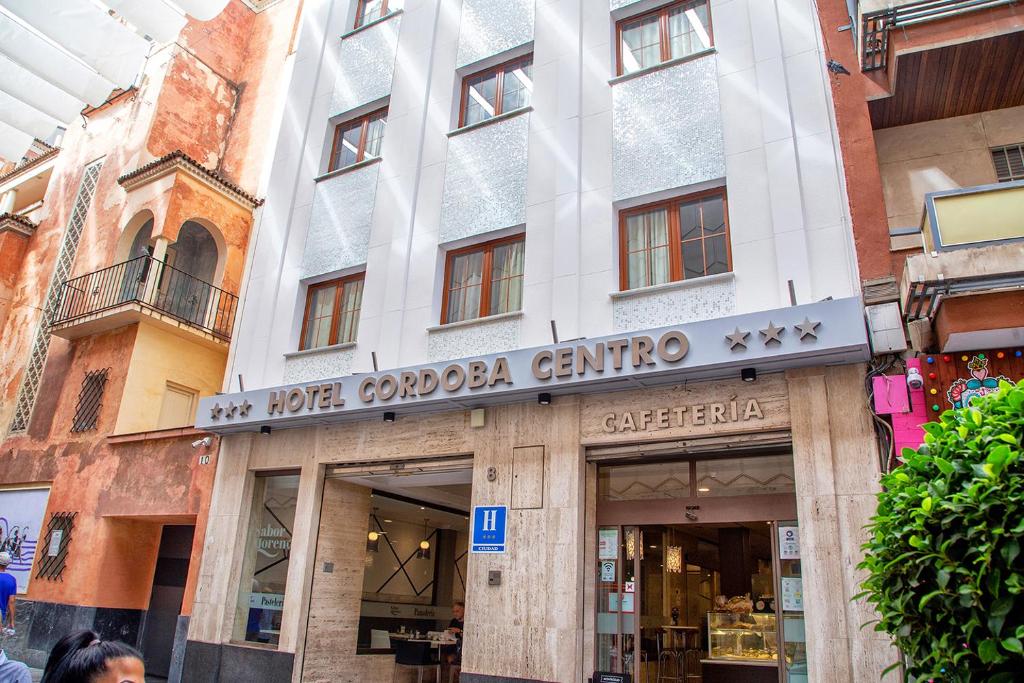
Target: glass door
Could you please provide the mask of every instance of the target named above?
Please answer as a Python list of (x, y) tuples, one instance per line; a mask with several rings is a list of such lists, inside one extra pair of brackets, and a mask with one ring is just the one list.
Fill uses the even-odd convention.
[(601, 526), (598, 530), (596, 629), (597, 672), (630, 674), (633, 680), (639, 680), (640, 655), (637, 649), (639, 621), (637, 615), (639, 545), (641, 541), (639, 530), (636, 526)]
[(776, 592), (780, 598), (777, 602), (776, 608), (779, 619), (784, 655), (782, 677), (783, 683), (804, 683), (808, 682), (806, 654), (806, 637), (803, 610), (803, 595), (799, 530), (797, 520), (776, 522), (776, 558), (778, 582)]

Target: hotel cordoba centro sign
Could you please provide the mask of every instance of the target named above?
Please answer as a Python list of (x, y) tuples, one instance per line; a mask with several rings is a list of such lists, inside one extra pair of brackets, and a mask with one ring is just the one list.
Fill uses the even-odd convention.
[[(615, 336), (571, 342), (453, 361), (204, 398), (200, 404), (196, 427), (216, 432), (246, 431), (263, 425), (298, 426), (327, 419), (366, 417), (367, 413), (415, 407), (441, 409), (517, 399), (515, 395), (551, 391), (583, 391), (616, 384), (637, 386), (645, 381), (725, 377), (742, 367), (755, 366), (763, 371), (819, 362), (852, 362), (867, 358), (867, 344), (860, 301), (852, 298)], [(760, 417), (758, 405), (741, 404), (691, 409), (690, 417), (700, 420), (705, 409), (709, 420), (737, 421)], [(634, 416), (654, 426), (684, 418), (681, 411)], [(614, 431), (629, 430), (631, 419), (611, 421), (604, 427)]]

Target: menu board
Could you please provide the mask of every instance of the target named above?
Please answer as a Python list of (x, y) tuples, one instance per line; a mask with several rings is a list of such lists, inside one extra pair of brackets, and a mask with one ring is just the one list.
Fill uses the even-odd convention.
[(782, 610), (803, 612), (802, 577), (781, 577), (782, 601)]
[(799, 530), (797, 526), (778, 526), (780, 559), (785, 560), (793, 560), (800, 559), (800, 553)]
[(617, 559), (618, 555), (618, 528), (603, 528), (599, 530), (599, 540), (598, 559)]

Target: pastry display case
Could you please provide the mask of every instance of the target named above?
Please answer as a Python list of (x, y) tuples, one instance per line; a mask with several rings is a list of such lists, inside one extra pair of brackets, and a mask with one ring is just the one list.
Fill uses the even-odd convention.
[(730, 613), (708, 612), (707, 616), (708, 630), (708, 658), (712, 660), (761, 663), (778, 661), (777, 628), (776, 615), (769, 613)]

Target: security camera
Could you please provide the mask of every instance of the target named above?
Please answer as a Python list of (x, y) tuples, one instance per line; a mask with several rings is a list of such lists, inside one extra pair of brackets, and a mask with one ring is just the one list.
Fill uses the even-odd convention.
[(906, 382), (909, 388), (913, 390), (918, 390), (922, 389), (924, 385), (923, 378), (919, 369), (912, 367), (907, 370)]
[(192, 442), (191, 445), (192, 448), (209, 447), (212, 443), (212, 436), (207, 436), (203, 438)]

